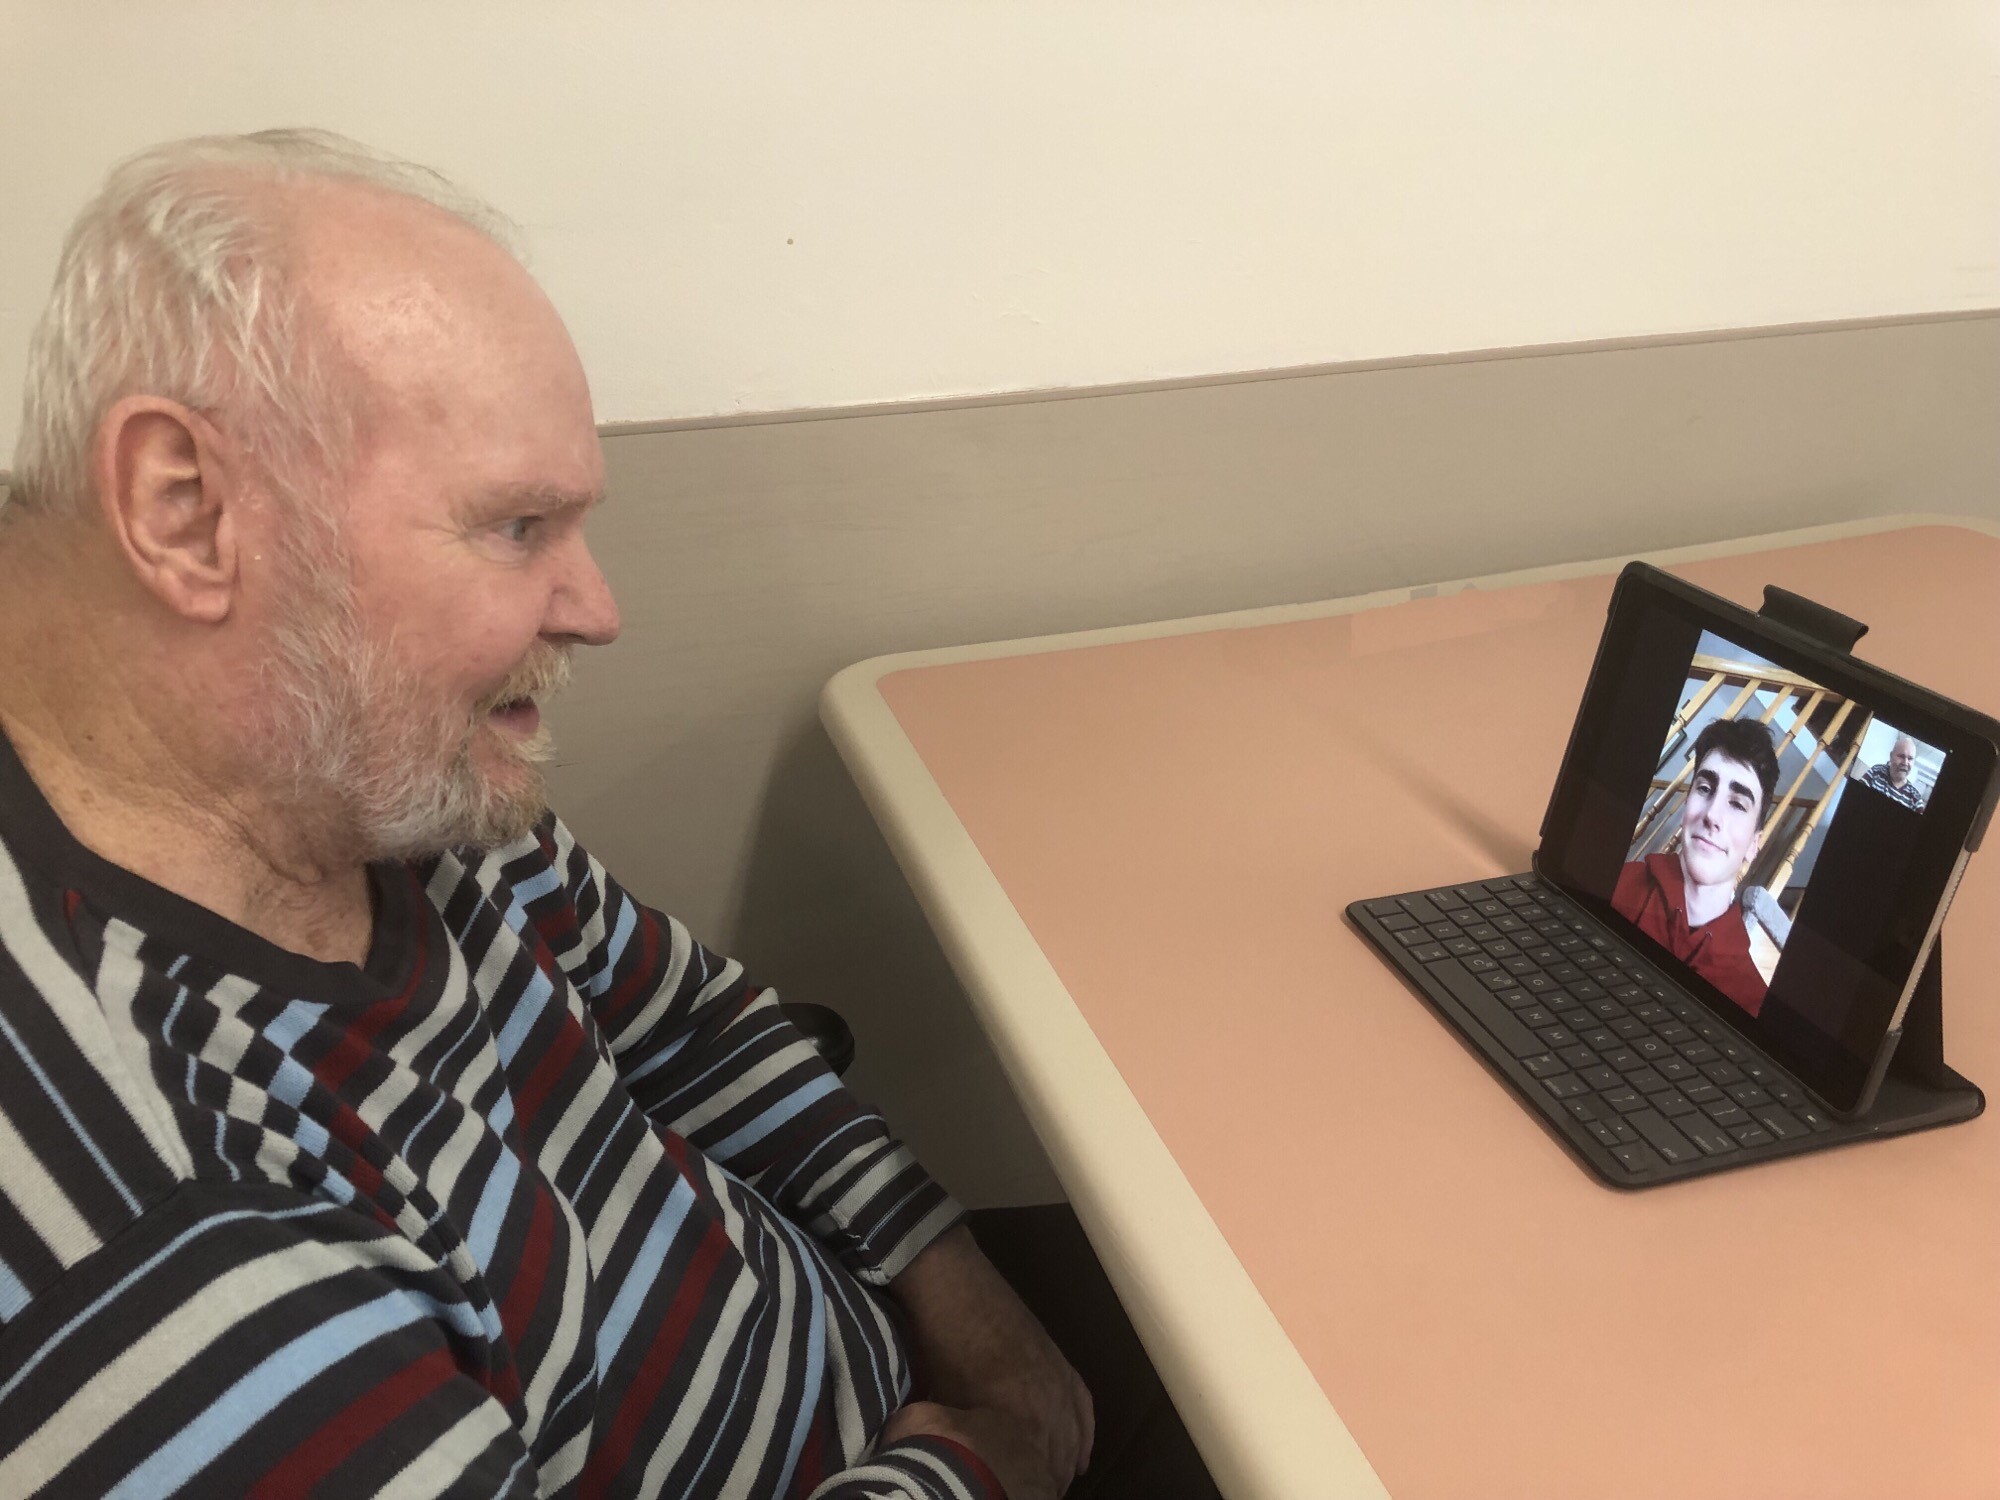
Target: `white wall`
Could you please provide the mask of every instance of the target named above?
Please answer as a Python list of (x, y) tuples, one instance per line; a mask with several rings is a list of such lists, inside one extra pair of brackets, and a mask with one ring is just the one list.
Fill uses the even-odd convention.
[(2000, 305), (2000, 11), (1988, 0), (1421, 0), (1360, 4), (1224, 0), (731, 0), (727, 3), (343, 0), (343, 4), (0, 0), (0, 457), (12, 450), (23, 348), (67, 218), (111, 159), (164, 136), (292, 122), (325, 123), (443, 167), (523, 221), (536, 264), (577, 334), (605, 420), (643, 420), (1158, 378), (1411, 354)]

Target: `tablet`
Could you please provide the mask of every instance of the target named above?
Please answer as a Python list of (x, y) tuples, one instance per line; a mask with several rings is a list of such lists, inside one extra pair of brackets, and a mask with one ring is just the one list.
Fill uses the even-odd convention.
[(1859, 660), (1810, 627), (1812, 604), (1772, 591), (1807, 614), (1797, 626), (1747, 610), (1648, 565), (1624, 570), (1542, 827), (1536, 871), (1682, 982), (1685, 989), (1782, 1064), (1834, 1111), (1850, 1117), (1866, 1112), (1892, 1056), (1904, 1016), (1968, 857), (1979, 845), (2000, 789), (2000, 723)]

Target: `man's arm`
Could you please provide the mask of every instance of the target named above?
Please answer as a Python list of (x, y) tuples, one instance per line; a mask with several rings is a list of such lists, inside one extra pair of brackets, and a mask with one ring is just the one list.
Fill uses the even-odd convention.
[(924, 1394), (939, 1406), (908, 1406), (892, 1420), (889, 1430), (932, 1431), (955, 1437), (1021, 1476), (1008, 1484), (1008, 1495), (1059, 1494), (1088, 1466), (1094, 1435), (1092, 1403), (1088, 1390), (1037, 1320), (982, 1253), (962, 1223), (932, 1243), (891, 1283), (891, 1291), (908, 1316)]
[(585, 998), (629, 1091), (650, 1117), (756, 1188), (831, 1249), (858, 1278), (882, 1287), (963, 1213), (874, 1113), (848, 1093), (812, 1046), (783, 1018), (774, 993), (751, 984), (738, 963), (714, 954), (692, 939), (682, 924), (637, 902), (554, 820), (538, 829), (538, 850), (513, 857), (501, 870), (535, 935)]

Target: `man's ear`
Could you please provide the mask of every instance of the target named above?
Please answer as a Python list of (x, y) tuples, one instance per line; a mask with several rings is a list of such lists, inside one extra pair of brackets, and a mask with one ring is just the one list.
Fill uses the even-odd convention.
[(136, 578), (171, 610), (192, 621), (215, 624), (229, 617), (238, 581), (237, 538), (243, 504), (242, 468), (232, 447), (212, 422), (179, 403), (151, 396), (131, 396), (114, 403), (98, 429), (92, 465), (102, 512)]

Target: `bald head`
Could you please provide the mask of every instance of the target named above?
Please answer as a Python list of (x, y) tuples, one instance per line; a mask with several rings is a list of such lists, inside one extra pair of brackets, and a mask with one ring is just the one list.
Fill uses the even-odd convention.
[(305, 309), (311, 299), (299, 285), (299, 241), (321, 209), (358, 194), (428, 210), (492, 253), (506, 237), (503, 220), (429, 170), (322, 131), (289, 130), (171, 142), (116, 166), (66, 236), (51, 295), (31, 341), (12, 505), (49, 516), (87, 514), (101, 478), (91, 470), (106, 416), (119, 399), (139, 394), (173, 402), (240, 428), (255, 457), (289, 488), (314, 470), (336, 469), (346, 453), (346, 375)]

